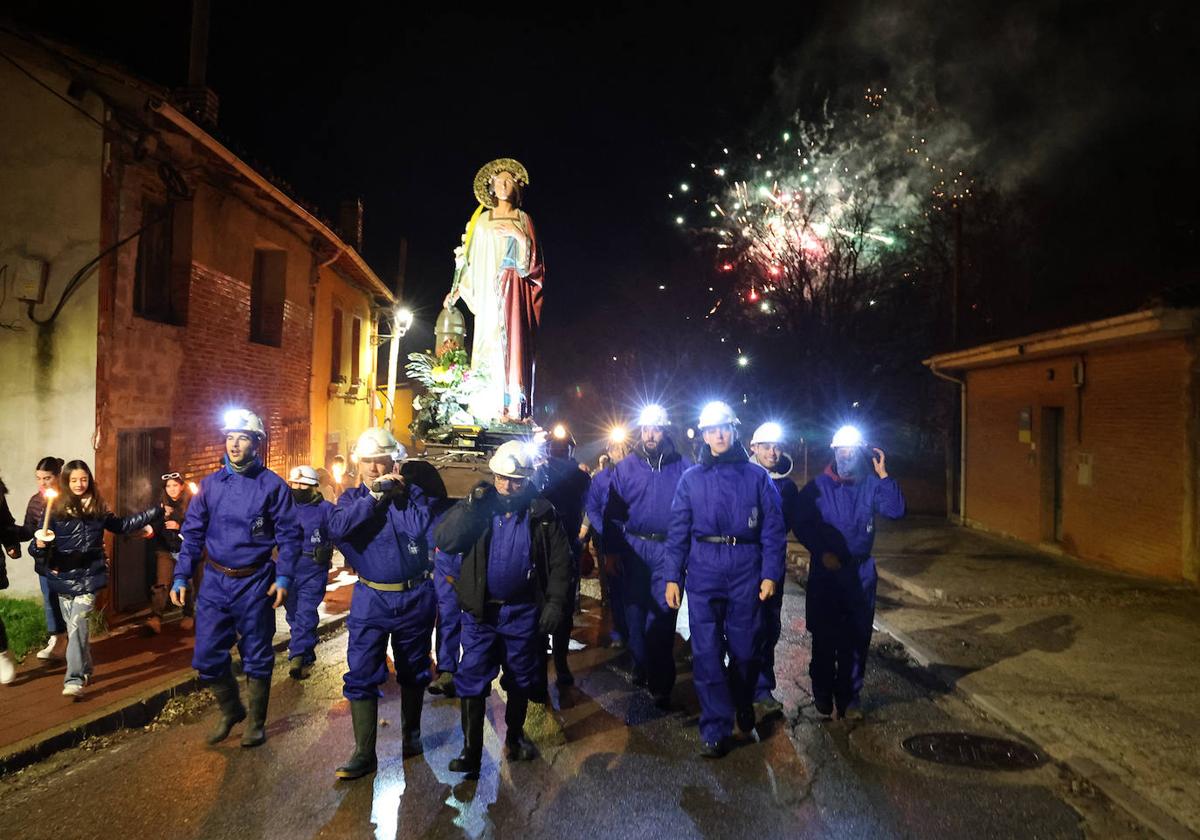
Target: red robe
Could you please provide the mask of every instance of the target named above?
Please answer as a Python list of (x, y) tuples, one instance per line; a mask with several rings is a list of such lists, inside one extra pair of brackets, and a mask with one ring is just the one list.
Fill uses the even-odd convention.
[(536, 342), (536, 336), (540, 322), (543, 294), (544, 267), (531, 217), (522, 211), (529, 238), (529, 272), (523, 278), (514, 267), (503, 269), (499, 277), (504, 311), (505, 402), (509, 418), (517, 420), (531, 416), (534, 385)]

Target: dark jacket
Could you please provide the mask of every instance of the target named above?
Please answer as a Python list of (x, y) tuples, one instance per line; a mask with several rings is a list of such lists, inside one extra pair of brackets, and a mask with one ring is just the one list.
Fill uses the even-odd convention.
[(36, 539), (30, 543), (29, 552), (35, 559), (35, 571), (47, 579), (50, 590), (57, 594), (76, 596), (95, 592), (107, 586), (108, 580), (107, 560), (104, 545), (104, 530), (124, 534), (139, 530), (162, 516), (162, 507), (156, 504), (153, 508), (122, 518), (108, 511), (101, 517), (65, 517), (51, 516), (51, 527), (56, 539), (44, 548), (38, 548)]
[[(191, 493), (185, 489), (179, 500), (172, 500), (164, 493), (160, 503), (164, 507), (164, 514), (163, 518), (154, 523), (154, 546), (156, 550), (175, 554), (180, 551), (182, 544), (181, 526), (185, 520), (187, 508), (191, 500)], [(165, 527), (166, 521), (173, 521), (179, 525), (179, 529), (169, 529)], [(171, 514), (165, 513), (167, 507), (171, 508)]]
[[(462, 610), (482, 620), (487, 596), (487, 563), (490, 545), (492, 517), (500, 511), (496, 503), (470, 501), (469, 497), (450, 509), (435, 529), (435, 543), (439, 550), (448, 554), (463, 554), (463, 564), (455, 587)], [(532, 560), (536, 573), (537, 586), (535, 594), (539, 609), (548, 603), (555, 603), (566, 615), (570, 595), (572, 558), (570, 544), (552, 505), (539, 496), (528, 503)]]
[(578, 462), (572, 457), (555, 457), (549, 459), (538, 471), (534, 484), (539, 487), (544, 498), (552, 504), (563, 527), (573, 551), (577, 556), (582, 547), (578, 537), (582, 525), (591, 479), (588, 474), (579, 469)]
[(41, 528), (45, 511), (46, 500), (40, 492), (36, 492), (28, 499), (23, 525), (21, 526), (20, 539), (25, 540), (32, 539), (35, 531)]
[(21, 529), (16, 523), (8, 505), (6, 497), (7, 487), (0, 480), (0, 545), (3, 549), (0, 553), (0, 591), (9, 587), (6, 564), (7, 556), (4, 552), (14, 548), (20, 557), (20, 539)]

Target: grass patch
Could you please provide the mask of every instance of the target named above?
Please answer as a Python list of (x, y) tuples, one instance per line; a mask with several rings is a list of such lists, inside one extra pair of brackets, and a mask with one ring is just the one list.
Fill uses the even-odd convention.
[(0, 618), (4, 621), (8, 638), (9, 649), (14, 659), (20, 661), (29, 650), (41, 648), (48, 637), (46, 629), (43, 606), (38, 600), (0, 596)]

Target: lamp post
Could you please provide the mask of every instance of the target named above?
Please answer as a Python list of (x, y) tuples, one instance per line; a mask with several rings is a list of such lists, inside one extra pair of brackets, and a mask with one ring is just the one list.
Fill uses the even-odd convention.
[(394, 405), (400, 338), (401, 339), (411, 326), (413, 321), (413, 313), (406, 307), (397, 305), (393, 315), (392, 331), (390, 336), (387, 393), (389, 416), (387, 422), (387, 428), (391, 429), (391, 420), (395, 410)]

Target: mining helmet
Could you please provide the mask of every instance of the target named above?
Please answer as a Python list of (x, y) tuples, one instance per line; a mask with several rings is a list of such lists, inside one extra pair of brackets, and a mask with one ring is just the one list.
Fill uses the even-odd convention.
[(534, 472), (532, 459), (525, 445), (519, 441), (508, 441), (500, 446), (490, 460), (488, 465), (493, 474), (511, 478), (530, 478)]
[(725, 425), (738, 426), (740, 422), (729, 405), (720, 401), (713, 401), (704, 406), (700, 414), (697, 426), (700, 430)]
[(353, 451), (356, 459), (390, 457), (394, 460), (404, 460), (407, 456), (407, 452), (404, 446), (397, 441), (388, 429), (381, 427), (371, 427), (363, 432), (356, 443)]
[(667, 412), (664, 408), (656, 404), (651, 404), (644, 407), (640, 413), (638, 418), (637, 425), (641, 427), (664, 427), (670, 424)]
[(866, 441), (859, 429), (851, 425), (844, 425), (836, 431), (830, 444), (831, 448), (854, 447), (862, 447), (866, 446)]
[(225, 412), (221, 429), (222, 433), (241, 432), (256, 436), (260, 441), (266, 438), (265, 427), (260, 417), (255, 413), (245, 409), (229, 409)]
[(314, 487), (319, 486), (319, 479), (316, 470), (312, 467), (308, 465), (301, 465), (292, 469), (289, 474), (289, 483), (293, 483), (302, 484)]
[(782, 427), (778, 423), (772, 422), (766, 422), (759, 426), (755, 431), (750, 442), (751, 445), (764, 444), (779, 444), (783, 442), (784, 438)]

